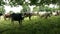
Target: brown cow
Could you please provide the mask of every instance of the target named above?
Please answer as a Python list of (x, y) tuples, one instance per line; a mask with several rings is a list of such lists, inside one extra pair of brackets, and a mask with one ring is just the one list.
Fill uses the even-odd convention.
[(29, 17), (29, 20), (31, 20), (32, 13), (24, 13), (24, 17)]
[(6, 21), (6, 18), (9, 18), (10, 20), (10, 14), (8, 13), (9, 14), (4, 14), (4, 18)]

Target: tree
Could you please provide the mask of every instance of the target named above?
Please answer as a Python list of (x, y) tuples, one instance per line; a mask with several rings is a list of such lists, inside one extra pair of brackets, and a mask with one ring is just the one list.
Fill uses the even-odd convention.
[(10, 2), (10, 5), (23, 5), (23, 4), (25, 0), (10, 0), (9, 4)]
[(5, 13), (5, 10), (3, 6), (0, 6), (0, 13)]
[(2, 4), (2, 6), (6, 3), (2, 0), (0, 0), (0, 7)]

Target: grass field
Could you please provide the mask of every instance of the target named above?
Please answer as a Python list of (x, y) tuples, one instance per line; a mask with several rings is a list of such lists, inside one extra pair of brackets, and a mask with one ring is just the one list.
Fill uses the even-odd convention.
[(22, 24), (22, 28), (19, 28), (19, 23), (17, 21), (13, 23), (15, 24), (13, 26), (11, 22), (9, 21), (11, 20), (5, 20), (7, 21), (3, 20), (0, 20), (0, 34), (60, 34), (60, 16), (54, 16), (47, 18), (49, 19), (41, 18), (40, 18), (36, 16), (31, 18), (33, 19), (31, 20), (29, 20), (28, 17), (23, 20)]

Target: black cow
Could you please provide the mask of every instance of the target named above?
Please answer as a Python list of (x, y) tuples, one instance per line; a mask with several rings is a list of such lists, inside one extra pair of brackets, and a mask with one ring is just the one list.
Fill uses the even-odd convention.
[(10, 16), (12, 23), (14, 21), (18, 21), (20, 25), (22, 25), (22, 21), (24, 18), (22, 14), (23, 13), (14, 13), (10, 15), (11, 17)]
[(1, 16), (4, 14), (0, 13), (0, 17)]
[(0, 17), (4, 14), (0, 13)]

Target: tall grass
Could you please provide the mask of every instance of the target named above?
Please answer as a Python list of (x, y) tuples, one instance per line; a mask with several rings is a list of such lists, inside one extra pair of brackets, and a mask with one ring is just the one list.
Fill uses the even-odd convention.
[(60, 16), (54, 16), (47, 18), (49, 19), (41, 18), (36, 16), (34, 17), (33, 15), (31, 19), (33, 20), (29, 20), (28, 17), (23, 20), (22, 24), (22, 28), (19, 28), (19, 26), (18, 22), (15, 22), (13, 26), (12, 24), (9, 20), (5, 21), (0, 21), (0, 33), (3, 34), (60, 34)]

